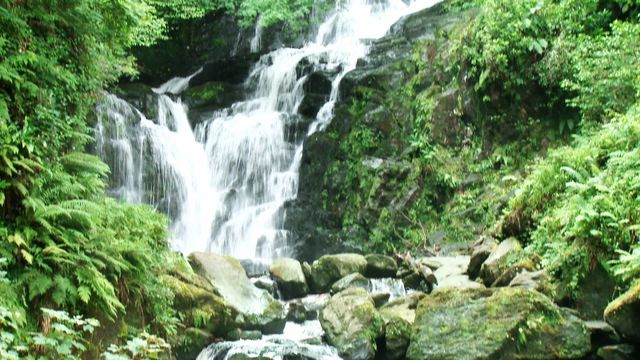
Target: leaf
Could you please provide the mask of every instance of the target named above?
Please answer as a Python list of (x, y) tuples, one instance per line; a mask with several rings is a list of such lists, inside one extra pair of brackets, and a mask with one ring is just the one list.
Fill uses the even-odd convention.
[(27, 263), (31, 265), (33, 262), (33, 256), (27, 251), (23, 249), (20, 252), (23, 258)]
[(81, 286), (79, 287), (78, 288), (78, 295), (81, 300), (85, 303), (88, 303), (91, 297), (91, 290), (86, 286)]

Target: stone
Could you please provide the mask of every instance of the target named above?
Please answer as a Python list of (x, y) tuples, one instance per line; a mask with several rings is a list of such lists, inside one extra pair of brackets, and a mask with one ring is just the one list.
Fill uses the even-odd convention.
[(534, 272), (536, 269), (536, 265), (533, 260), (529, 258), (526, 258), (511, 266), (500, 275), (494, 282), (491, 286), (494, 287), (503, 287), (508, 286), (515, 277), (523, 271)]
[[(576, 308), (582, 318), (590, 320), (601, 320), (606, 307), (614, 296), (616, 288), (616, 281), (609, 272), (600, 262), (596, 262), (595, 266), (579, 281), (576, 289), (570, 293), (559, 294), (561, 298), (566, 298), (573, 299)], [(559, 292), (567, 286), (558, 286)]]
[(480, 273), (481, 267), (484, 262), (495, 249), (498, 245), (498, 241), (491, 237), (487, 237), (479, 240), (472, 248), (472, 254), (466, 271), (469, 278), (474, 279), (478, 277)]
[(344, 277), (333, 284), (331, 288), (331, 293), (335, 294), (349, 288), (362, 288), (366, 289), (369, 284), (369, 280), (359, 273), (353, 273)]
[(584, 322), (587, 328), (591, 335), (591, 341), (594, 348), (598, 348), (604, 346), (617, 344), (620, 342), (620, 338), (613, 327), (604, 321), (598, 320), (591, 320)]
[(270, 278), (265, 276), (260, 276), (262, 277), (255, 278), (251, 278), (251, 281), (257, 288), (262, 289), (266, 291), (272, 296), (277, 296), (277, 287), (275, 281)]
[(522, 248), (519, 242), (514, 238), (509, 238), (500, 243), (489, 256), (482, 265), (479, 276), (482, 280), (485, 286), (491, 286), (504, 271), (508, 268), (510, 260), (521, 252)]
[(391, 296), (392, 295), (388, 292), (376, 292), (372, 293), (369, 294), (372, 298), (377, 309), (378, 308), (379, 308), (387, 303), (388, 303), (389, 300)]
[(572, 314), (558, 307), (547, 297), (535, 291), (519, 288), (499, 288), (495, 289), (451, 289), (435, 292), (419, 301), (406, 358), (415, 360), (432, 359), (570, 359), (585, 357), (591, 350), (590, 338), (585, 324)]
[(281, 258), (273, 261), (270, 268), (270, 274), (275, 281), (284, 300), (303, 297), (307, 295), (309, 290), (300, 262), (294, 259), (286, 258)]
[(367, 262), (365, 274), (368, 278), (379, 278), (394, 277), (398, 269), (398, 266), (394, 258), (385, 255), (377, 254), (370, 254), (364, 257)]
[(350, 288), (339, 293), (332, 297), (320, 314), (320, 322), (325, 334), (327, 342), (338, 350), (341, 357), (347, 360), (362, 360), (373, 359), (376, 354), (376, 340), (384, 335), (384, 321), (376, 309), (373, 301), (366, 291), (360, 288)]
[(415, 292), (403, 297), (399, 298), (392, 301), (383, 306), (379, 311), (385, 323), (386, 332), (385, 333), (385, 350), (386, 348), (385, 359), (404, 359), (410, 341), (411, 329), (415, 319), (415, 310), (419, 301), (423, 299), (426, 295), (420, 292)]
[(605, 321), (612, 325), (622, 338), (636, 343), (640, 343), (640, 331), (639, 327), (640, 321), (640, 281), (609, 304), (604, 311), (604, 317)]
[(456, 288), (462, 289), (463, 288), (485, 288), (485, 286), (478, 282), (470, 280), (468, 276), (463, 274), (453, 275), (446, 278), (442, 280), (439, 280), (439, 283), (437, 287), (434, 291), (440, 291), (441, 289)]
[(306, 312), (306, 316), (307, 320), (314, 320), (318, 318), (320, 311), (324, 308), (331, 298), (330, 294), (319, 294), (317, 295), (310, 295), (300, 300), (304, 307)]
[(611, 345), (602, 347), (598, 349), (597, 354), (598, 358), (604, 360), (633, 360), (638, 359), (639, 355), (634, 346), (629, 344), (620, 344), (616, 345)]
[(359, 273), (364, 274), (367, 264), (365, 257), (357, 254), (338, 254), (336, 255), (326, 255), (315, 261), (311, 267), (310, 274), (310, 286), (312, 291), (316, 293), (328, 292), (333, 284), (345, 276), (354, 273)]
[(238, 319), (241, 328), (248, 330), (259, 330), (266, 334), (283, 332), (286, 318), (282, 304), (275, 300), (267, 291), (257, 288), (251, 283), (239, 261), (231, 257), (212, 253), (194, 252), (189, 256), (193, 269), (199, 274), (209, 280), (216, 293), (239, 314)]
[(233, 341), (244, 340), (258, 340), (262, 337), (262, 333), (258, 330), (249, 330), (233, 329), (232, 331), (228, 333), (226, 338), (229, 340)]

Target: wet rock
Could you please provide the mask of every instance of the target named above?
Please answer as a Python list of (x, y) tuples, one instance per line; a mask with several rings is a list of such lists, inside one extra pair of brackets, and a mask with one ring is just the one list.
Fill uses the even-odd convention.
[(509, 284), (509, 287), (518, 287), (525, 288), (538, 291), (554, 299), (554, 296), (556, 291), (551, 279), (548, 275), (545, 270), (541, 270), (533, 272), (530, 272), (526, 270), (522, 270)]
[[(611, 299), (613, 299), (616, 286), (616, 282), (609, 272), (605, 269), (603, 265), (598, 262), (586, 275), (583, 279), (580, 280), (577, 287), (571, 294), (566, 293), (558, 295), (561, 298), (574, 298), (575, 306), (582, 318), (587, 319), (600, 320)], [(559, 292), (567, 288), (563, 286), (559, 286)]]
[(259, 289), (252, 284), (239, 261), (231, 257), (210, 253), (195, 252), (190, 255), (190, 262), (197, 273), (209, 280), (215, 291), (222, 299), (239, 313), (239, 320), (242, 329), (253, 330), (259, 330), (265, 333), (278, 333), (282, 331), (286, 321), (283, 306), (264, 290)]
[(258, 330), (245, 330), (235, 329), (233, 330), (227, 334), (227, 339), (232, 341), (245, 340), (257, 340), (261, 338), (262, 337), (262, 333)]
[(512, 359), (516, 358), (539, 359), (569, 359), (580, 358), (588, 354), (591, 350), (589, 334), (584, 323), (576, 317), (553, 304), (551, 300), (538, 292), (525, 289), (507, 288), (497, 289), (452, 289), (440, 291), (426, 297), (419, 303), (411, 336), (411, 340), (407, 355), (407, 359)]
[(331, 293), (335, 294), (349, 288), (362, 288), (366, 289), (369, 284), (369, 280), (359, 273), (353, 273), (344, 277), (333, 284), (331, 288)]
[(633, 342), (640, 343), (640, 332), (638, 326), (640, 323), (640, 283), (636, 284), (609, 304), (604, 311), (604, 315), (605, 321), (612, 325), (622, 338)]
[(460, 289), (469, 288), (486, 288), (483, 284), (469, 279), (468, 275), (461, 274), (450, 276), (442, 280), (434, 291), (443, 289), (456, 288)]
[(486, 237), (488, 238), (483, 238), (473, 246), (472, 250), (472, 254), (467, 268), (467, 273), (469, 278), (473, 279), (477, 278), (480, 273), (481, 267), (484, 262), (495, 249), (498, 245), (498, 241), (491, 237)]
[(632, 360), (637, 359), (640, 354), (637, 352), (635, 346), (628, 344), (619, 344), (617, 345), (611, 345), (602, 347), (598, 349), (597, 354), (598, 358), (604, 360)]
[(316, 293), (328, 292), (333, 284), (345, 276), (354, 273), (359, 273), (363, 274), (366, 268), (367, 263), (364, 256), (356, 254), (339, 254), (335, 255), (326, 255), (315, 261), (311, 267), (310, 276), (310, 286), (312, 291)]
[(265, 290), (272, 296), (277, 296), (277, 287), (275, 281), (270, 278), (265, 276), (262, 276), (258, 278), (251, 278), (251, 281), (257, 288)]
[(375, 292), (370, 294), (373, 300), (376, 307), (377, 308), (379, 308), (387, 303), (388, 303), (389, 300), (391, 296), (392, 295), (388, 292)]
[(257, 260), (251, 259), (241, 259), (237, 261), (239, 261), (242, 267), (245, 271), (248, 277), (253, 278), (264, 276), (269, 274), (269, 270), (270, 264), (264, 261)]
[(620, 338), (613, 327), (604, 321), (594, 320), (584, 322), (586, 323), (587, 328), (591, 335), (591, 341), (594, 348), (598, 348), (604, 346), (616, 344), (620, 343)]
[(320, 294), (318, 295), (310, 295), (304, 298), (300, 299), (301, 302), (305, 308), (307, 320), (314, 320), (318, 318), (320, 311), (324, 308), (331, 298), (330, 294)]
[(308, 286), (300, 262), (294, 259), (285, 258), (275, 260), (271, 265), (270, 272), (272, 277), (277, 284), (282, 296), (286, 300), (302, 297), (308, 295)]
[(487, 286), (491, 286), (497, 279), (508, 267), (508, 261), (522, 251), (522, 248), (519, 242), (514, 238), (509, 238), (500, 243), (484, 262), (481, 267), (480, 273), (479, 275), (486, 287)]
[(307, 320), (307, 312), (304, 305), (301, 301), (289, 301), (286, 308), (287, 310), (287, 320), (297, 323), (302, 323)]
[(332, 297), (320, 314), (320, 322), (329, 343), (338, 349), (340, 356), (348, 360), (358, 360), (373, 359), (376, 352), (376, 340), (384, 335), (384, 321), (376, 309), (373, 301), (366, 291), (360, 288), (352, 288), (343, 291)]
[(411, 331), (415, 318), (415, 312), (418, 302), (423, 299), (426, 295), (420, 292), (415, 292), (406, 296), (394, 300), (385, 305), (379, 310), (381, 315), (384, 320), (386, 329), (385, 336), (385, 349), (386, 347), (385, 359), (404, 359), (410, 341)]
[(392, 257), (384, 255), (378, 254), (370, 254), (365, 257), (367, 263), (365, 273), (366, 276), (370, 278), (379, 278), (394, 277), (398, 269), (398, 266), (396, 262)]

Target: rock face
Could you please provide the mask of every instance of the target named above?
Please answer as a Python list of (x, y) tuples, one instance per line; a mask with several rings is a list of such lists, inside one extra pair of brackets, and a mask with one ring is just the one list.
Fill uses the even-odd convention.
[(415, 320), (415, 313), (417, 305), (426, 295), (420, 292), (414, 292), (404, 297), (396, 299), (380, 308), (380, 313), (385, 323), (386, 330), (385, 335), (385, 344), (386, 348), (385, 359), (404, 359), (409, 344), (411, 333), (411, 329)]
[(300, 262), (294, 259), (285, 258), (275, 260), (271, 265), (270, 272), (272, 277), (276, 282), (282, 296), (286, 300), (303, 297), (308, 294), (308, 287)]
[(501, 288), (499, 289), (453, 289), (441, 291), (425, 298), (419, 303), (411, 336), (411, 341), (406, 358), (417, 360), (434, 359), (569, 359), (581, 358), (591, 352), (591, 346), (589, 334), (583, 322), (567, 312), (563, 311), (540, 293), (525, 289)]
[(333, 284), (337, 281), (346, 276), (353, 273), (364, 273), (367, 265), (367, 262), (364, 256), (356, 254), (339, 254), (335, 255), (326, 255), (315, 261), (311, 267), (310, 274), (310, 286), (312, 291), (316, 293), (328, 292)]
[(365, 272), (365, 275), (370, 278), (379, 278), (394, 277), (398, 269), (398, 266), (396, 262), (392, 257), (378, 254), (370, 254), (365, 257), (367, 264)]
[(640, 321), (640, 283), (637, 284), (608, 305), (604, 313), (605, 320), (614, 327), (623, 338), (640, 344), (640, 331), (639, 327)]
[(197, 252), (190, 255), (190, 261), (195, 271), (210, 281), (214, 290), (224, 301), (232, 306), (239, 314), (239, 322), (241, 327), (248, 330), (259, 330), (265, 333), (278, 333), (283, 330), (286, 319), (283, 306), (264, 290), (257, 288), (251, 283), (239, 261), (231, 257), (210, 253)]
[(515, 238), (509, 238), (500, 243), (489, 256), (482, 265), (479, 275), (486, 287), (487, 286), (491, 286), (509, 266), (508, 262), (511, 257), (523, 250), (520, 244)]
[(320, 313), (320, 322), (328, 342), (338, 349), (340, 356), (347, 360), (359, 360), (374, 359), (376, 351), (376, 340), (384, 335), (384, 323), (371, 298), (365, 290), (360, 288), (351, 288), (336, 294), (328, 303)]

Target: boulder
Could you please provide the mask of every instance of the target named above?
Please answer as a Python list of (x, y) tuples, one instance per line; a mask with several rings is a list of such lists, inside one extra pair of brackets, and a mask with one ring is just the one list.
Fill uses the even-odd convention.
[(369, 294), (372, 298), (377, 309), (384, 305), (388, 303), (389, 299), (391, 298), (391, 294), (388, 292), (374, 292)]
[(604, 315), (605, 321), (612, 325), (622, 338), (636, 343), (640, 343), (640, 333), (638, 325), (640, 322), (640, 282), (639, 282), (609, 304), (604, 311)]
[(545, 359), (572, 359), (585, 357), (591, 350), (589, 333), (584, 323), (576, 317), (553, 304), (550, 299), (535, 291), (518, 288), (499, 288), (497, 289), (450, 289), (436, 292), (420, 301), (416, 313), (415, 323), (412, 328), (411, 340), (407, 354), (408, 359)]
[(239, 313), (238, 321), (243, 329), (250, 330), (259, 330), (265, 333), (280, 333), (284, 328), (286, 318), (282, 304), (275, 300), (267, 291), (257, 288), (251, 283), (239, 261), (231, 257), (210, 253), (196, 252), (189, 255), (192, 266), (197, 273), (208, 279), (215, 291), (222, 299)]
[(597, 353), (598, 359), (609, 360), (631, 360), (638, 359), (638, 353), (633, 345), (627, 344), (620, 344), (616, 345), (611, 345), (602, 347), (598, 349)]
[(491, 286), (505, 270), (507, 270), (510, 261), (522, 251), (522, 248), (519, 242), (514, 238), (509, 238), (500, 243), (489, 256), (482, 265), (479, 275), (486, 287), (487, 286)]
[(523, 271), (534, 272), (536, 269), (536, 265), (534, 261), (530, 258), (526, 258), (511, 266), (506, 270), (493, 282), (492, 287), (503, 287), (508, 286), (515, 277)]
[(524, 270), (515, 276), (513, 280), (509, 283), (509, 287), (518, 287), (525, 288), (538, 291), (552, 298), (553, 298), (556, 291), (551, 279), (545, 270), (541, 270), (533, 272)]
[(615, 295), (616, 287), (616, 281), (603, 264), (597, 262), (590, 270), (578, 283), (576, 288), (570, 292), (562, 290), (569, 288), (566, 286), (558, 285), (559, 298), (564, 299), (570, 299), (575, 303), (575, 307), (578, 311), (583, 319), (596, 320), (602, 319), (603, 313)]
[[(483, 288), (484, 286), (477, 282), (470, 280), (468, 275), (465, 274), (469, 260), (469, 256), (451, 256), (447, 257), (437, 257), (429, 258), (431, 263), (430, 267), (434, 270), (434, 275), (438, 281), (438, 289), (449, 288)], [(421, 259), (422, 264), (425, 261)]]
[(331, 293), (335, 294), (349, 288), (362, 288), (367, 289), (369, 284), (369, 280), (359, 273), (353, 273), (344, 277), (333, 284), (331, 288)]
[(366, 291), (360, 288), (350, 288), (339, 293), (332, 297), (320, 314), (320, 322), (325, 334), (328, 343), (337, 348), (340, 356), (347, 360), (357, 360), (374, 359), (376, 352), (376, 340), (384, 335), (384, 321), (376, 309), (373, 301)]
[(312, 291), (316, 293), (328, 292), (333, 284), (345, 276), (354, 273), (359, 273), (364, 274), (367, 264), (365, 257), (357, 254), (338, 254), (336, 255), (326, 255), (315, 261), (311, 267), (310, 274), (310, 286)]
[(370, 278), (377, 278), (394, 277), (398, 269), (398, 266), (396, 262), (392, 257), (384, 255), (376, 254), (372, 254), (365, 256), (367, 263), (365, 273), (366, 276)]
[(613, 327), (604, 321), (600, 320), (585, 321), (587, 328), (591, 335), (591, 341), (594, 348), (598, 348), (604, 346), (612, 345), (620, 343), (620, 338)]
[(303, 297), (308, 294), (308, 286), (300, 262), (294, 259), (285, 258), (275, 260), (271, 265), (270, 272), (272, 277), (275, 281), (282, 296), (286, 300)]
[(277, 287), (275, 281), (270, 278), (265, 276), (260, 276), (262, 277), (252, 278), (250, 279), (251, 281), (257, 288), (262, 289), (266, 291), (271, 295), (273, 296), (277, 296)]
[(411, 331), (415, 318), (415, 310), (419, 301), (423, 299), (426, 295), (420, 292), (415, 292), (403, 297), (399, 298), (392, 301), (383, 306), (379, 311), (385, 323), (386, 332), (385, 333), (385, 349), (386, 347), (385, 359), (404, 359), (410, 341)]
[(477, 278), (480, 273), (481, 267), (484, 262), (495, 249), (498, 245), (498, 241), (491, 237), (486, 237), (488, 238), (483, 238), (476, 242), (472, 248), (472, 253), (466, 272), (469, 278), (473, 279)]

